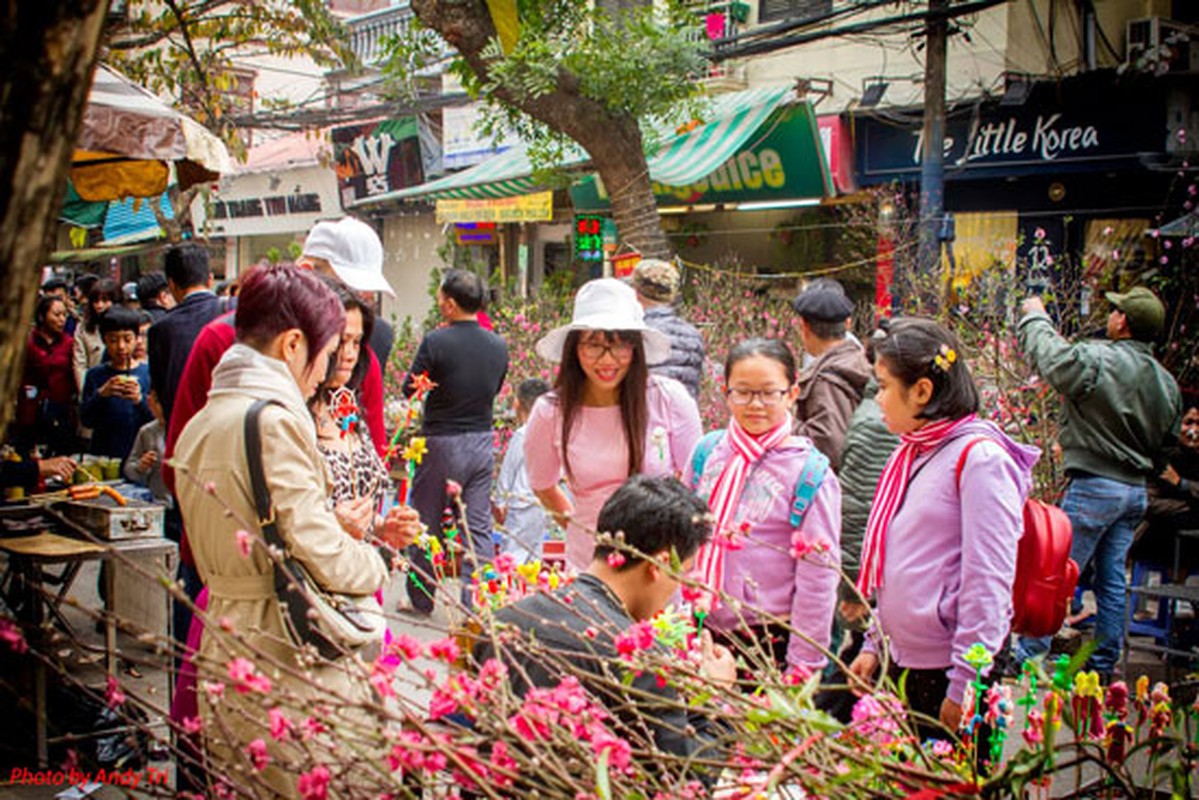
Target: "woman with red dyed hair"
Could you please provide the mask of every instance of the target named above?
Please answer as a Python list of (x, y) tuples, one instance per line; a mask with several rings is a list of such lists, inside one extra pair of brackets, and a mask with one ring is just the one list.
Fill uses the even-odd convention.
[[(285, 629), (273, 578), (275, 567), (258, 528), (245, 532), (246, 521), (258, 519), (250, 483), (244, 427), (249, 407), (258, 400), (271, 401), (259, 414), (262, 462), (278, 532), (291, 558), (303, 564), (315, 582), (332, 592), (369, 599), (387, 580), (396, 550), (414, 537), (420, 523), (411, 515), (404, 526), (383, 526), (383, 540), (357, 540), (343, 531), (328, 502), (330, 488), (307, 403), (328, 373), (329, 360), (339, 345), (346, 315), (339, 297), (315, 275), (286, 265), (255, 268), (243, 281), (235, 321), (237, 339), (214, 370), (208, 403), (183, 429), (175, 449), (176, 489), (197, 570), (209, 593), (207, 619), (220, 619), (237, 637), (204, 628), (196, 661), (200, 679), (226, 681), (232, 660), (243, 657), (274, 680), (274, 696), (302, 704), (338, 696), (348, 708), (371, 700), (370, 686), (346, 665), (350, 657), (309, 665)], [(273, 740), (265, 702), (253, 694), (228, 693), (215, 702), (202, 692), (198, 702), (205, 731), (220, 732), (205, 741), (212, 775), (250, 768), (246, 747), (257, 738), (269, 743), (270, 765), (260, 774), (278, 794), (295, 797), (296, 753)]]

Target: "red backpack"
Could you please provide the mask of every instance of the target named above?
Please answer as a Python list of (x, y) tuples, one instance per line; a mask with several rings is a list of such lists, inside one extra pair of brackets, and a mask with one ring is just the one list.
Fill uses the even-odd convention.
[[(1018, 547), (1013, 598), (1012, 632), (1024, 636), (1051, 636), (1061, 628), (1071, 603), (1079, 576), (1079, 567), (1070, 556), (1072, 541), (1072, 526), (1067, 515), (1059, 508), (1034, 499), (1027, 499), (1023, 509), (1023, 530)], [(961, 474), (970, 449), (986, 437), (967, 442), (958, 459), (955, 475), (956, 484), (960, 487)]]

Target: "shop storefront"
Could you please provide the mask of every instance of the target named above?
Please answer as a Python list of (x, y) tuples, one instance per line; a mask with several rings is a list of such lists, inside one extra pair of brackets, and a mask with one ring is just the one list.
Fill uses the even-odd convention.
[[(1052, 82), (1029, 84), (1027, 94), (962, 101), (950, 108), (945, 145), (945, 209), (954, 216), (953, 263), (959, 285), (996, 265), (1016, 270), (1019, 281), (1031, 290), (1054, 288), (1076, 292), (1081, 311), (1086, 312), (1085, 279), (1145, 257), (1144, 235), (1165, 202), (1182, 157), (1172, 151), (1168, 117), (1172, 100), (1168, 84), (1145, 76), (1121, 76), (1112, 71), (1099, 71)], [(916, 194), (921, 166), (921, 109), (883, 109), (854, 119), (857, 181), (865, 187), (897, 182)]]

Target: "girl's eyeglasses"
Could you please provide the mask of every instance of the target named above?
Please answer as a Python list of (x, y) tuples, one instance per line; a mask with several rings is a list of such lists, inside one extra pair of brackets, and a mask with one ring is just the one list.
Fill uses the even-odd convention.
[(737, 406), (749, 405), (756, 397), (764, 406), (776, 406), (780, 404), (788, 393), (789, 389), (748, 390), (740, 389), (730, 389), (725, 392), (729, 402)]
[(597, 361), (606, 353), (610, 355), (617, 360), (623, 361), (631, 357), (635, 346), (630, 342), (615, 341), (607, 344), (596, 342), (583, 342), (578, 345), (579, 353), (585, 358), (592, 361)]

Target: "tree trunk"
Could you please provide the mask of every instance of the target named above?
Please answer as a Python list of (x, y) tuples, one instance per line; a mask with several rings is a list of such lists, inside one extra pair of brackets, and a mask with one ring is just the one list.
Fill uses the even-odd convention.
[(66, 177), (83, 114), (107, 7), (105, 0), (56, 0), (10, 3), (0, 25), (0, 63), (7, 65), (0, 73), (0, 303), (6, 312), (0, 316), (0, 432), (12, 419), (13, 401), (21, 376), (26, 341), (37, 296), (40, 269), (55, 240), (56, 220), (66, 190)]
[[(586, 150), (610, 195), (614, 219), (622, 240), (634, 247), (645, 257), (670, 258), (671, 249), (664, 233), (653, 192), (637, 120), (630, 115), (612, 112), (602, 104), (580, 94), (578, 77), (563, 69), (559, 69), (556, 90), (536, 97), (518, 96), (501, 87), (494, 92), (498, 100), (523, 112), (575, 141)], [(486, 84), (489, 74), (488, 62), (482, 54), (489, 41), (497, 35), (484, 0), (412, 0), (412, 8), (417, 18), (457, 50), (479, 78)]]

